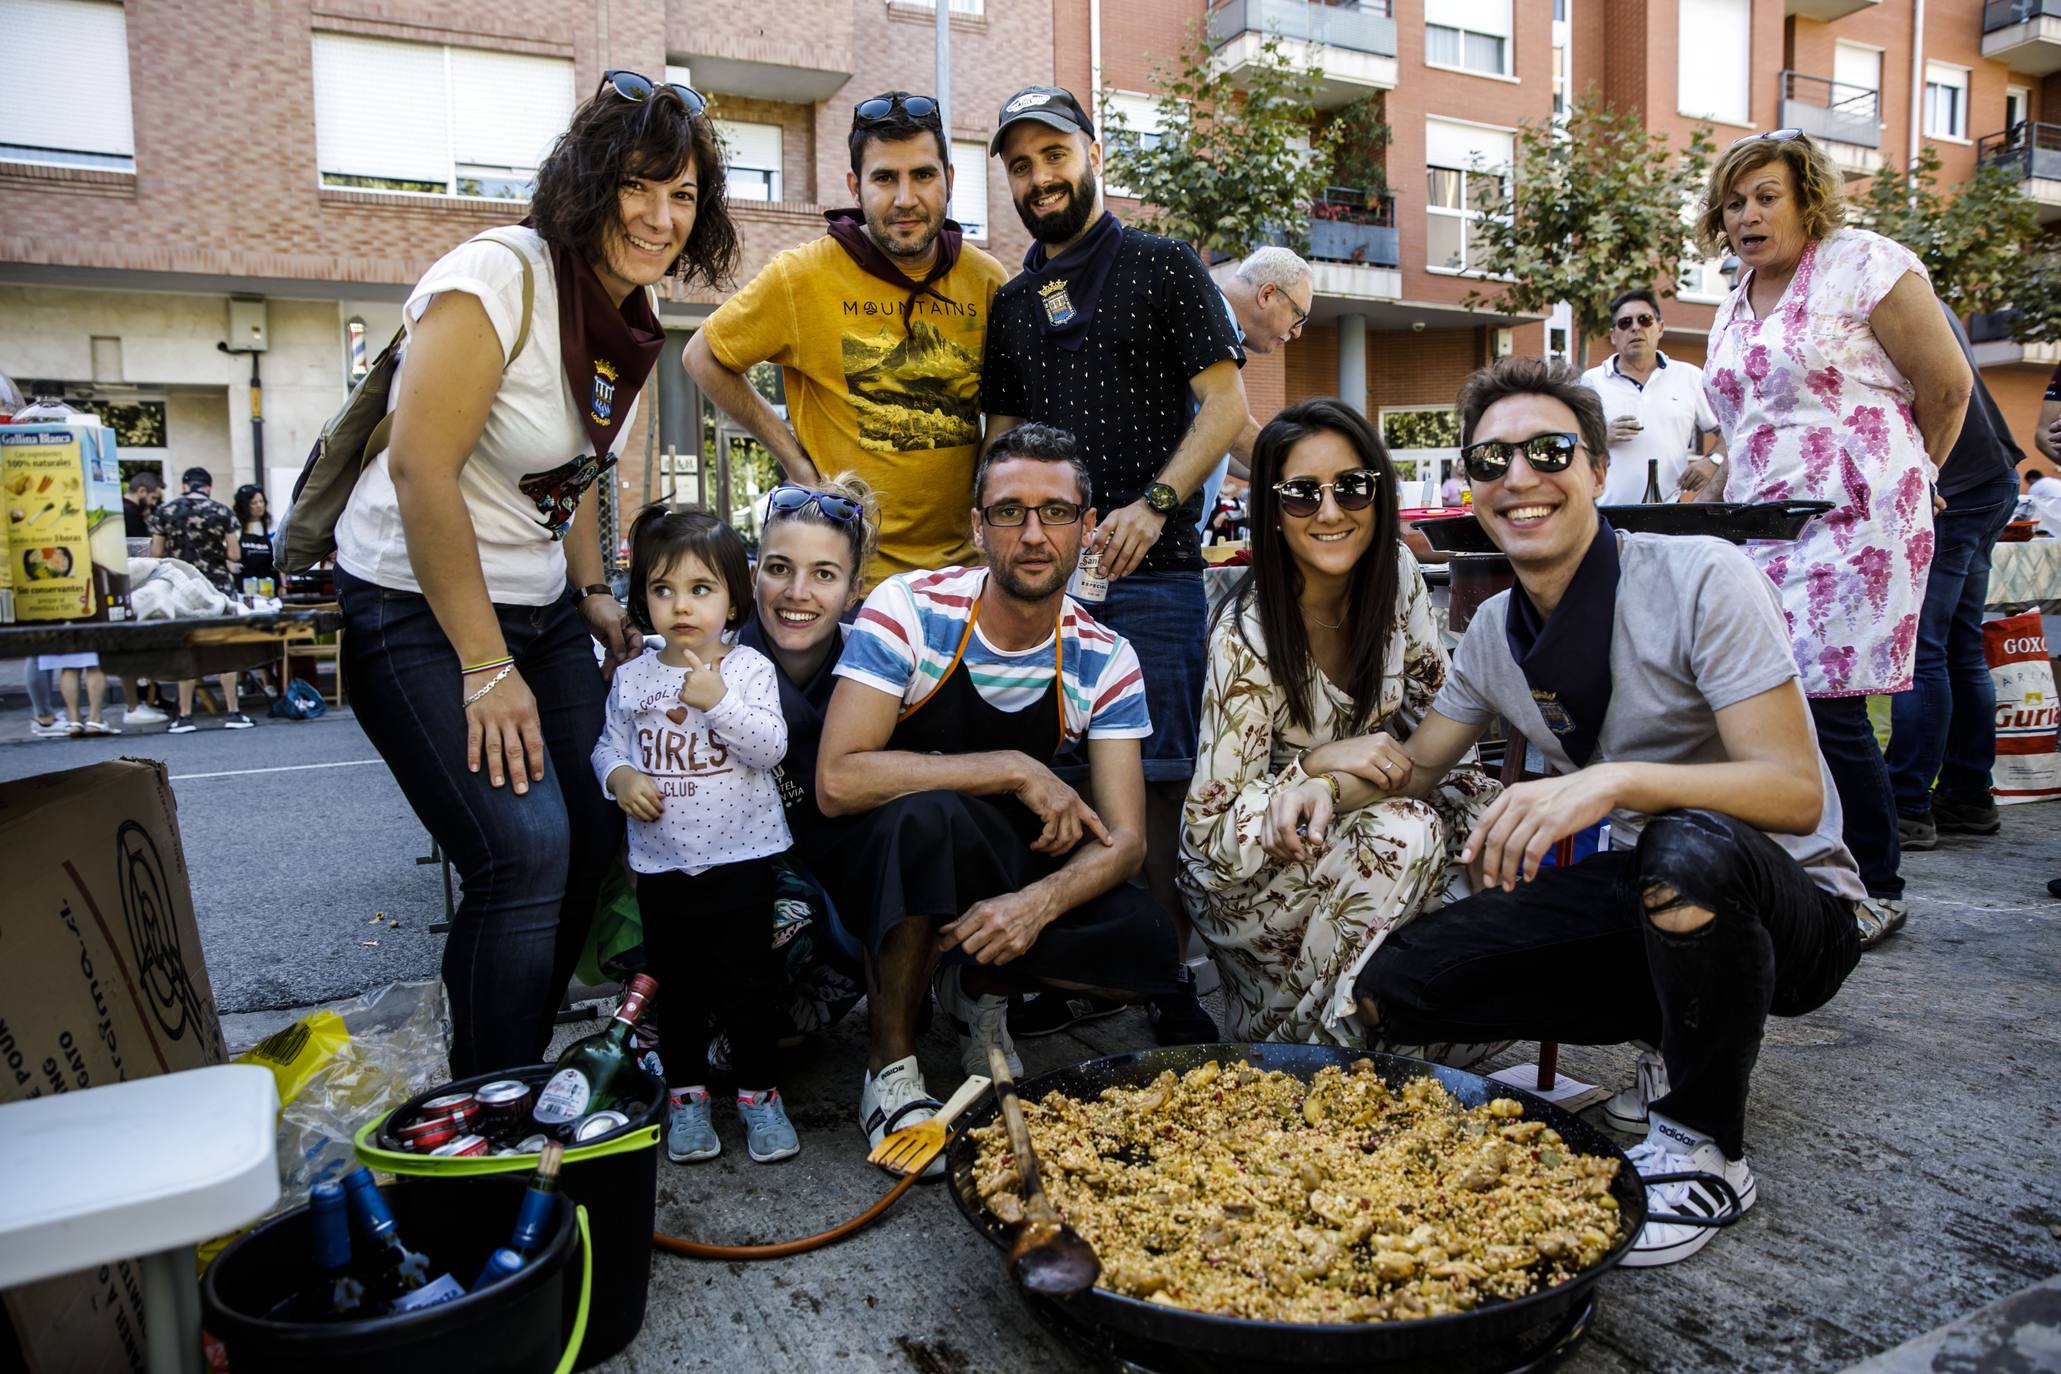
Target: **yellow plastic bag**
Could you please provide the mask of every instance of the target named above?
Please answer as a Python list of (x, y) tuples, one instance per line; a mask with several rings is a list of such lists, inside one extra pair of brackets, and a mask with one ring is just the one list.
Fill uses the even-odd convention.
[(270, 1036), (234, 1059), (236, 1063), (253, 1064), (269, 1069), (274, 1075), (282, 1108), (296, 1098), (325, 1061), (350, 1042), (350, 1035), (342, 1017), (329, 1010), (316, 1011)]

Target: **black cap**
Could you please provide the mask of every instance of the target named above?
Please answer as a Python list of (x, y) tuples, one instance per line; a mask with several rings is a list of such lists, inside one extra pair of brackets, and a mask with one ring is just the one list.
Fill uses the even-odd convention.
[(1092, 121), (1072, 93), (1062, 88), (1050, 86), (1030, 86), (1021, 90), (1004, 103), (998, 115), (997, 129), (990, 145), (990, 156), (999, 155), (1003, 135), (1012, 124), (1025, 120), (1036, 120), (1068, 132), (1079, 131), (1094, 139), (1095, 133)]

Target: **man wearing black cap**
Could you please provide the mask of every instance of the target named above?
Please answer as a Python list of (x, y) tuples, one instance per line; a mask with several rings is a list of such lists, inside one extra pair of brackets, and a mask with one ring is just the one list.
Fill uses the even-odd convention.
[[(1018, 275), (997, 294), (988, 334), (982, 386), (990, 440), (1022, 421), (1040, 421), (1072, 432), (1090, 471), (1100, 520), (1088, 551), (1100, 562), (1097, 577), (1084, 565), (1079, 597), (1094, 616), (1137, 646), (1154, 732), (1143, 752), (1148, 795), (1146, 872), (1157, 900), (1178, 916), (1181, 909), (1174, 885), (1181, 808), (1194, 767), (1207, 629), (1198, 524), (1204, 482), (1247, 420), (1239, 342), (1219, 291), (1192, 247), (1123, 225), (1104, 209), (1099, 181), (1101, 150), (1092, 123), (1071, 92), (1035, 85), (1015, 94), (1000, 110), (990, 154), (1001, 158), (1019, 216), (1035, 240)], [(1153, 1025), (1163, 1042), (1213, 1038), (1216, 1030), (1189, 990), (1151, 1003)]]

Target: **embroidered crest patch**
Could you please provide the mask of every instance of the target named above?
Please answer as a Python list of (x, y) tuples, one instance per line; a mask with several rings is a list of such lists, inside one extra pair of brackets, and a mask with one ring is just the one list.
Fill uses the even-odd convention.
[(1066, 280), (1055, 280), (1040, 288), (1039, 293), (1049, 321), (1053, 326), (1064, 326), (1074, 317), (1075, 311), (1069, 297)]
[(607, 425), (612, 422), (612, 404), (618, 369), (606, 359), (595, 359), (594, 364), (594, 376), (590, 407), (592, 419), (598, 424)]

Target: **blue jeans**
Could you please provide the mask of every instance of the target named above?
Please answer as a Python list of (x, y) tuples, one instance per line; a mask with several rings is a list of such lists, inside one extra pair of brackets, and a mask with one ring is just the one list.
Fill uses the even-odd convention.
[(1898, 815), (1917, 819), (1930, 815), (1935, 784), (1938, 797), (1954, 803), (1988, 802), (1995, 751), (1995, 689), (1985, 654), (1982, 625), (1993, 547), (2015, 508), (2018, 483), (2006, 474), (1992, 484), (1956, 495), (1934, 519), (1935, 549), (1918, 627), (1912, 690), (1892, 697), (1892, 735), (1886, 759)]
[(1842, 839), (1853, 856), (1861, 878), (1872, 898), (1901, 899), (1905, 885), (1900, 875), (1900, 843), (1886, 766), (1867, 712), (1867, 696), (1809, 697), (1808, 704), (1815, 725), (1820, 750), (1832, 778), (1843, 817)]
[(1152, 733), (1142, 746), (1143, 776), (1148, 783), (1178, 782), (1185, 788), (1195, 771), (1200, 699), (1204, 682), (1208, 634), (1203, 574), (1199, 572), (1135, 572), (1110, 582), (1106, 600), (1086, 607), (1091, 616), (1129, 641), (1141, 664)]
[(606, 689), (573, 593), (543, 607), (495, 605), (502, 635), (537, 703), (546, 753), (545, 777), (522, 796), (467, 768), (461, 665), (424, 597), (367, 583), (339, 569), (336, 579), (346, 624), (342, 650), (356, 718), (393, 773), (408, 803), (460, 875), (464, 890), (445, 949), (442, 971), (452, 1011), (451, 1071), (455, 1078), (538, 1062), (547, 1048), (556, 1010), (588, 932), (602, 875), (619, 854), (623, 817), (601, 792), (589, 758), (601, 730)]

